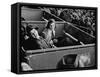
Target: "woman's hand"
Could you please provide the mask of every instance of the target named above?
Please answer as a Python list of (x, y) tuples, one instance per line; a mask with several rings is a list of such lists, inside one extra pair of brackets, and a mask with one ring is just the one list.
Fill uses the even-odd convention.
[(55, 37), (55, 30), (52, 30), (52, 36)]

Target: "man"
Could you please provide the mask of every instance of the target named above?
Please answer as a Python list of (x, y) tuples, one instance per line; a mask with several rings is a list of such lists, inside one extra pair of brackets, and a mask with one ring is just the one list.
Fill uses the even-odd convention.
[(30, 31), (32, 37), (36, 42), (38, 45), (37, 47), (39, 47), (39, 49), (43, 49), (50, 48), (44, 39), (40, 36), (39, 37), (38, 31), (38, 27), (35, 28)]
[(38, 44), (38, 40), (40, 36), (39, 36), (38, 32), (34, 27), (34, 30), (31, 26), (30, 28), (31, 25), (29, 25), (26, 27), (27, 35), (25, 36), (29, 37), (24, 41), (23, 48), (26, 50), (30, 50), (41, 49), (40, 45)]

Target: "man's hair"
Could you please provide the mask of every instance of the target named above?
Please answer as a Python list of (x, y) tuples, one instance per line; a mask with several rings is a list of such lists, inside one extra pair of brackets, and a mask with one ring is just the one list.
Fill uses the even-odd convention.
[(26, 28), (27, 34), (30, 34), (30, 31), (34, 28), (30, 27), (33, 25), (28, 25)]
[(35, 27), (36, 30), (40, 29), (38, 28), (40, 27)]

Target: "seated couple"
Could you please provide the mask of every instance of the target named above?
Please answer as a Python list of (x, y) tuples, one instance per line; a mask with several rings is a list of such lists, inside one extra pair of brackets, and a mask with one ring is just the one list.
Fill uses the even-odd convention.
[[(47, 24), (46, 28), (44, 30), (41, 34), (41, 37), (38, 33), (38, 27), (32, 29), (32, 27), (29, 31), (28, 29), (28, 37), (29, 37), (26, 41), (25, 39), (25, 44), (24, 42), (23, 46), (25, 50), (29, 50), (42, 49), (51, 48), (55, 48), (56, 47), (53, 42), (53, 38), (55, 37), (55, 26), (56, 28), (55, 24), (55, 20), (54, 19), (50, 19)], [(27, 27), (29, 27), (28, 25)]]

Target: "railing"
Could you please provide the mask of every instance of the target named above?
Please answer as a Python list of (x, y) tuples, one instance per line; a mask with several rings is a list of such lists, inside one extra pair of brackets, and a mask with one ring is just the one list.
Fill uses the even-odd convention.
[(41, 49), (35, 50), (28, 50), (26, 51), (27, 55), (36, 54), (46, 53), (55, 51), (55, 52), (63, 50), (68, 50), (72, 49), (85, 48), (86, 46), (86, 48), (90, 47), (94, 47), (96, 45), (94, 44), (89, 44), (85, 45), (82, 45), (70, 46), (65, 47), (53, 48), (42, 49), (40, 50)]

